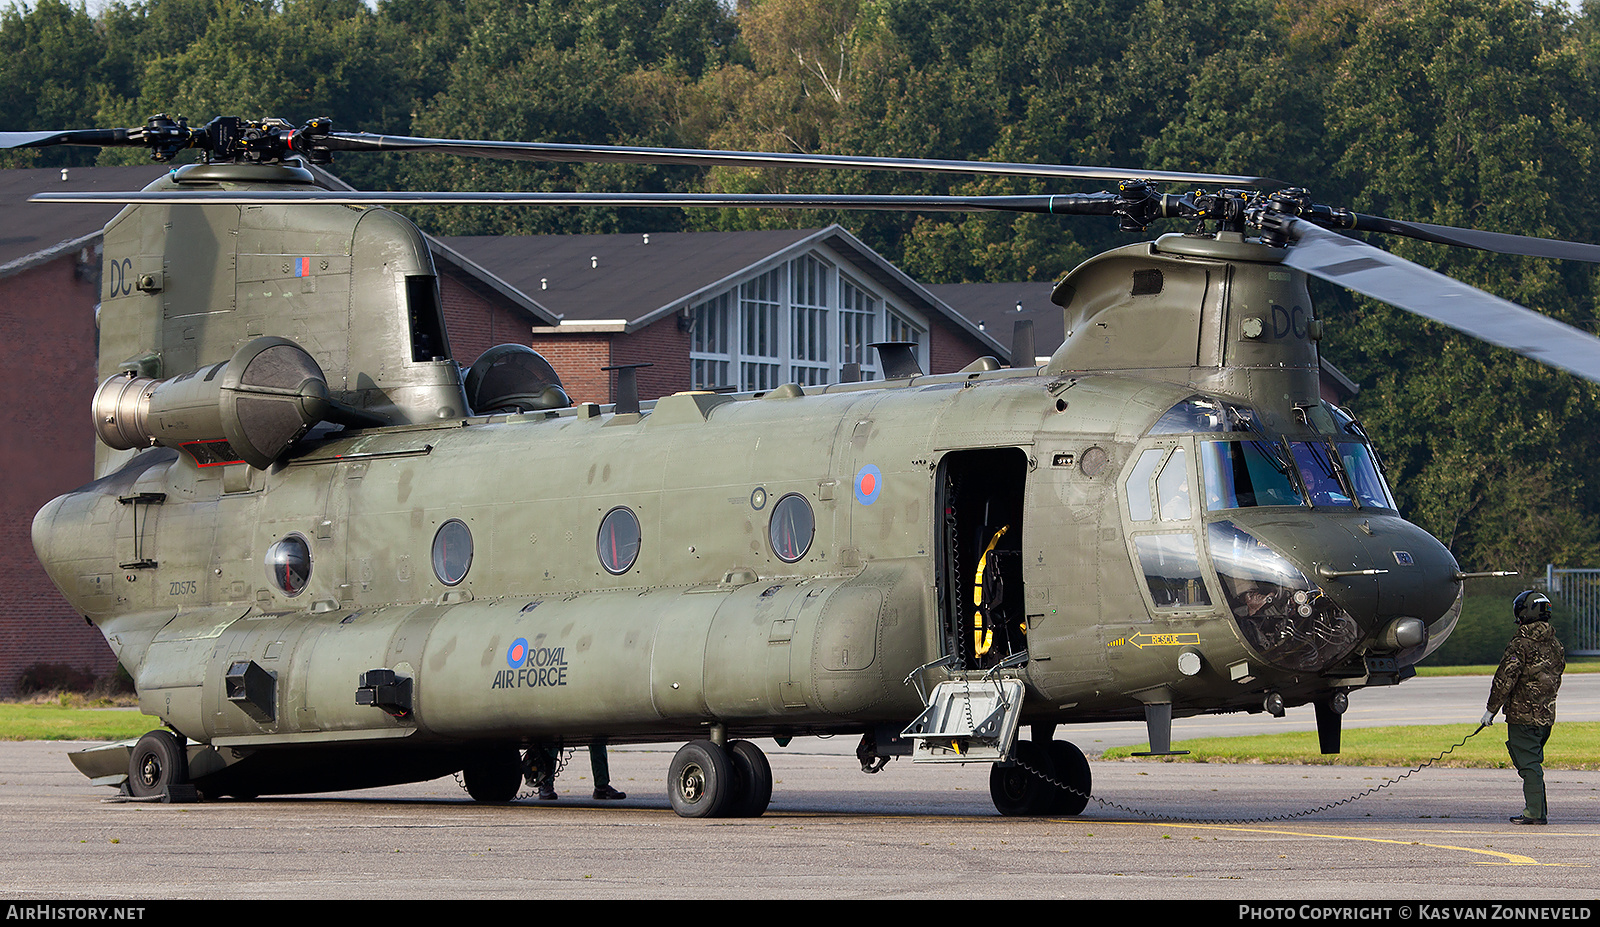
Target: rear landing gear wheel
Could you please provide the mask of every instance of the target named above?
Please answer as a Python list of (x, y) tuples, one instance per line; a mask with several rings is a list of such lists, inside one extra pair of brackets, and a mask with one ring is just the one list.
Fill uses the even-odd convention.
[(669, 767), (668, 782), (669, 800), (676, 813), (683, 817), (702, 818), (723, 816), (735, 791), (735, 774), (733, 764), (725, 750), (709, 740), (688, 742), (676, 753)]
[(171, 786), (188, 784), (187, 753), (184, 743), (170, 731), (162, 729), (152, 731), (141, 737), (135, 746), (130, 757), (128, 785), (130, 795), (134, 797), (149, 797), (163, 795)]
[(1080, 749), (1070, 742), (1054, 739), (1049, 745), (1049, 755), (1054, 771), (1055, 780), (1068, 788), (1055, 787), (1056, 803), (1051, 813), (1072, 816), (1080, 814), (1085, 808), (1092, 793), (1092, 774), (1088, 761)]
[(734, 771), (735, 789), (728, 806), (722, 814), (727, 817), (757, 817), (762, 815), (770, 803), (773, 783), (771, 767), (763, 752), (749, 741), (737, 740), (728, 743), (727, 750)]
[(1014, 762), (1009, 765), (996, 764), (991, 768), (990, 783), (991, 798), (997, 810), (1005, 816), (1030, 816), (1050, 813), (1056, 805), (1059, 790), (1031, 770), (1036, 770), (1048, 776), (1053, 774), (1048, 754), (1031, 741), (1018, 740), (1014, 748)]
[(515, 799), (520, 789), (523, 778), (519, 752), (513, 747), (474, 752), (462, 769), (462, 779), (466, 790), (473, 800), (483, 803), (506, 803)]

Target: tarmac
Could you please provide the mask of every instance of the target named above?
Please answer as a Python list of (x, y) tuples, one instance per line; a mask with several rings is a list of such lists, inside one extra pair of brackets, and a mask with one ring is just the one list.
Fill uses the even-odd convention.
[[(79, 744), (34, 742), (0, 744), (0, 910), (45, 899), (110, 900), (136, 906), (183, 900), (823, 899), (940, 900), (1102, 899), (1192, 904), (1239, 920), (1272, 919), (1249, 905), (1295, 902), (1278, 919), (1449, 920), (1507, 912), (1519, 919), (1593, 920), (1600, 910), (1600, 771), (1547, 771), (1551, 823), (1544, 827), (1513, 827), (1506, 818), (1520, 810), (1520, 781), (1511, 769), (1384, 768), (1092, 760), (1095, 800), (1079, 817), (1009, 818), (996, 814), (988, 797), (988, 767), (893, 762), (877, 775), (864, 775), (843, 740), (798, 739), (784, 749), (762, 740), (776, 778), (772, 806), (760, 819), (687, 820), (674, 815), (665, 797), (665, 772), (675, 746), (613, 748), (613, 785), (629, 794), (623, 802), (593, 801), (585, 753), (576, 753), (558, 781), (560, 801), (475, 805), (454, 779), (349, 793), (180, 804), (117, 802), (111, 789), (89, 785), (66, 758)], [(1441, 723), (1441, 749), (1476, 728), (1488, 682), (1483, 676), (1412, 680), (1393, 691), (1364, 691), (1353, 697), (1346, 724)], [(1315, 724), (1292, 709), (1284, 719), (1251, 715), (1177, 721), (1174, 738)], [(1560, 721), (1600, 720), (1600, 676), (1570, 675), (1557, 706)], [(1056, 734), (1094, 752), (1118, 742), (1143, 743), (1142, 724), (1063, 727)], [(1476, 735), (1504, 740), (1499, 724)], [(1494, 909), (1495, 901), (1543, 906)]]

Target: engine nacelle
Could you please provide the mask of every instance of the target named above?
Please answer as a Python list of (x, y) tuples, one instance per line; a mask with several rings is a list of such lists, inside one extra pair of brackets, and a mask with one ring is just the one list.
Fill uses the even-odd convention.
[(269, 467), (311, 427), (329, 415), (329, 394), (324, 374), (314, 359), (293, 341), (269, 336), (254, 339), (238, 349), (230, 360), (161, 381), (128, 372), (110, 377), (98, 387), (93, 403), (97, 434), (106, 445), (119, 450), (158, 445), (184, 450), (202, 467), (243, 461), (261, 470)]

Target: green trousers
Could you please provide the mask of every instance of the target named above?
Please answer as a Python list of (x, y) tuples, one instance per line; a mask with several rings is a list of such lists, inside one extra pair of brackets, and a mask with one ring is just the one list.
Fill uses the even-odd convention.
[(1522, 779), (1525, 804), (1523, 817), (1533, 819), (1544, 819), (1548, 816), (1543, 771), (1544, 749), (1554, 726), (1542, 726), (1507, 723), (1507, 747), (1510, 758)]

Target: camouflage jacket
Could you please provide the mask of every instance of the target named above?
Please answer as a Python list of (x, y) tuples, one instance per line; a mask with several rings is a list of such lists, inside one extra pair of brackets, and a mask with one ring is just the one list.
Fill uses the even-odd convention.
[(1564, 649), (1547, 621), (1536, 621), (1519, 626), (1504, 654), (1493, 680), (1487, 706), (1489, 712), (1495, 712), (1504, 706), (1506, 723), (1545, 726), (1554, 725), (1554, 706), (1565, 665)]

